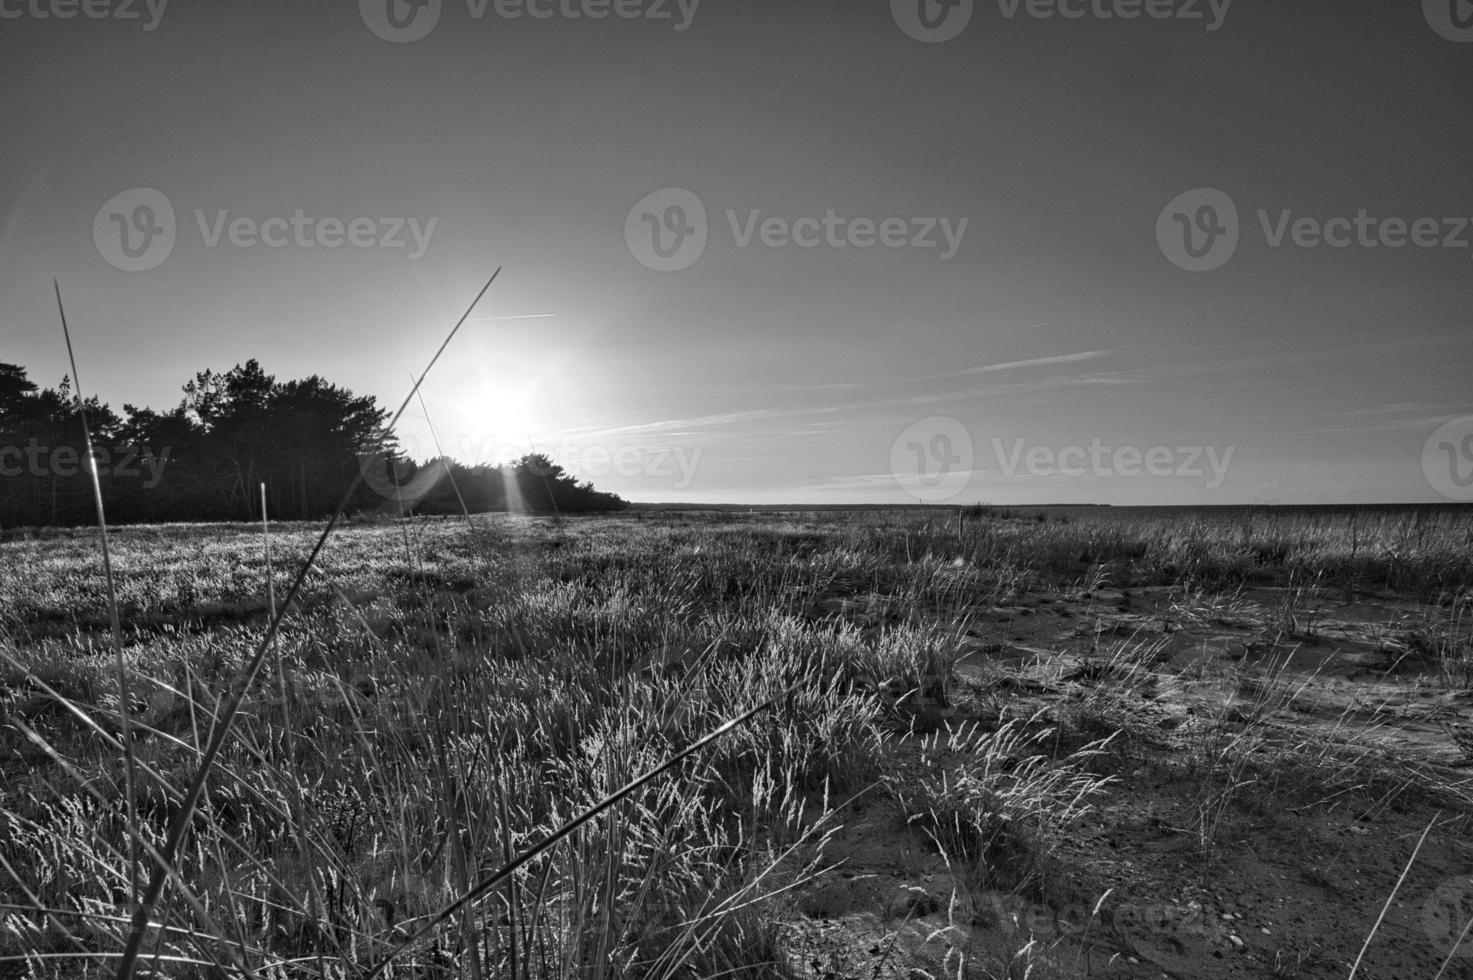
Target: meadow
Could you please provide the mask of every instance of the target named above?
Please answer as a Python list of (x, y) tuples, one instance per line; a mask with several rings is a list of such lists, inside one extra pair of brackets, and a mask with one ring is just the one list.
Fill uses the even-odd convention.
[[(243, 673), (321, 526), (288, 524), (260, 525), (138, 525), (113, 530), (111, 544), (125, 670), (119, 678), (96, 530), (13, 530), (0, 535), (0, 978), (112, 976), (140, 891), (228, 699), (242, 700), (146, 932), (137, 974), (173, 977), (995, 977), (1469, 977), (1473, 968), (1473, 510), (1465, 508), (1189, 511), (972, 509), (752, 514), (655, 511), (563, 519), (504, 515), (349, 521), (330, 538), (253, 683)], [(609, 806), (606, 798), (718, 730), (721, 734)]]

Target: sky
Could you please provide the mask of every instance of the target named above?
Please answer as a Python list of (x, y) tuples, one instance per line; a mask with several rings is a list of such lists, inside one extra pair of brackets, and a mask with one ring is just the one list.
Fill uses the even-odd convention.
[(406, 411), (399, 432), (412, 453), (494, 463), (535, 449), (628, 500), (751, 503), (1219, 504), (1473, 500), (1473, 197), (1470, 180), (1473, 5), (1464, 0), (959, 0), (258, 0), (0, 0), (0, 357), (52, 386), (68, 372), (51, 283), (61, 281), (84, 389), (111, 404), (173, 408), (191, 376), (254, 359), (281, 380), (317, 374), (393, 409), (494, 269), (503, 269)]

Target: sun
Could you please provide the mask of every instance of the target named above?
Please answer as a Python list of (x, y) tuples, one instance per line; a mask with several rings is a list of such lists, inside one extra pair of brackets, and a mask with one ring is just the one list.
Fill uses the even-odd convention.
[(535, 357), (511, 349), (484, 357), (448, 358), (437, 388), (427, 394), (425, 410), (443, 453), (470, 465), (494, 465), (545, 449), (550, 442), (560, 439), (567, 406), (568, 371), (558, 370), (547, 355)]
[(515, 431), (524, 427), (530, 420), (530, 405), (529, 392), (525, 389), (507, 385), (485, 384), (479, 386), (464, 399), (461, 405), (461, 413), (481, 427), (493, 431)]
[(451, 416), (440, 430), (445, 452), (469, 463), (495, 463), (524, 453), (531, 433), (538, 427), (538, 413), (535, 409), (535, 392), (531, 385), (481, 382), (457, 393), (451, 404)]

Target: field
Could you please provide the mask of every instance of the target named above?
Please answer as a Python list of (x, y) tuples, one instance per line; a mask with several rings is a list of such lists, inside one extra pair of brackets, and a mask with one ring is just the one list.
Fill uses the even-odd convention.
[[(1473, 510), (1005, 511), (978, 509), (856, 513), (644, 513), (566, 520), (503, 516), (350, 523), (332, 536), (253, 684), (242, 673), (321, 528), (274, 525), (269, 575), (259, 526), (132, 526), (112, 533), (125, 668), (122, 697), (96, 531), (8, 531), (0, 553), (0, 977), (106, 976), (117, 965), (139, 890), (225, 700), (244, 697), (143, 945), (139, 973), (172, 977), (539, 977), (1453, 978), (1473, 976), (1473, 614)], [(626, 784), (753, 708), (761, 710), (485, 887), (475, 887)]]

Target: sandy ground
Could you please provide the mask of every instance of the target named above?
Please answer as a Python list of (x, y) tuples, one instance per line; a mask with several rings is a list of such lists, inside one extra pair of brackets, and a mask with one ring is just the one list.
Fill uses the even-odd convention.
[[(1473, 689), (1448, 682), (1408, 640), (1428, 607), (1391, 596), (1336, 598), (1265, 588), (1244, 590), (1227, 599), (1190, 598), (1169, 587), (1030, 595), (1013, 604), (967, 611), (965, 646), (946, 697), (897, 703), (900, 731), (934, 731), (969, 723), (990, 726), (1039, 711), (1061, 720), (1100, 700), (1130, 718), (1130, 736), (1096, 762), (1115, 781), (1030, 892), (979, 887), (977, 868), (956, 867), (892, 804), (877, 797), (855, 802), (828, 851), (837, 875), (803, 893), (793, 928), (804, 974), (822, 978), (911, 976), (1175, 978), (1346, 977), (1426, 827), (1433, 827), (1361, 962), (1358, 976), (1392, 979), (1473, 976), (1473, 941), (1466, 939), (1449, 961), (1455, 939), (1473, 912), (1473, 841), (1466, 814), (1473, 787), (1473, 746), (1459, 746), (1456, 726), (1473, 724)], [(1291, 746), (1338, 773), (1343, 787), (1275, 781), (1275, 747)], [(825, 598), (813, 611), (876, 627), (898, 613), (882, 596)], [(1195, 764), (1236, 738), (1265, 746), (1233, 781)], [(918, 735), (901, 733), (891, 748), (902, 757), (919, 754)]]

